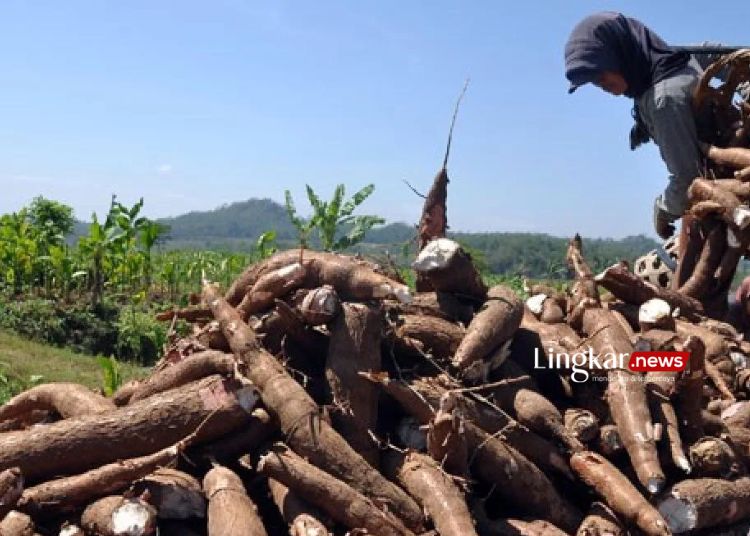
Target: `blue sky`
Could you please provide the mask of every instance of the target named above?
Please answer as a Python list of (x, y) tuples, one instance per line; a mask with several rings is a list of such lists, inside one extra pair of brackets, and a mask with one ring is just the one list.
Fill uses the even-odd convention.
[(631, 153), (627, 142), (630, 102), (587, 86), (569, 97), (563, 69), (562, 48), (573, 25), (590, 12), (610, 8), (641, 19), (671, 44), (688, 44), (706, 40), (748, 45), (747, 2), (649, 1), (616, 2), (382, 1), (257, 2), (236, 0), (186, 1), (3, 1), (0, 8), (0, 213), (16, 210), (38, 194), (69, 203), (81, 219), (106, 211), (112, 192), (128, 203), (145, 196), (145, 212), (152, 217), (176, 215), (254, 197), (281, 200), (288, 187), (302, 207), (305, 182), (327, 197), (340, 181), (351, 191), (373, 181), (377, 190), (362, 208), (391, 220), (416, 222), (422, 203), (402, 181), (426, 191), (441, 162), (452, 108), (466, 76), (472, 80), (458, 118), (449, 167), (449, 222), (452, 229), (466, 231), (523, 231), (617, 237), (641, 233), (651, 234), (651, 201), (666, 185), (666, 172), (653, 144)]

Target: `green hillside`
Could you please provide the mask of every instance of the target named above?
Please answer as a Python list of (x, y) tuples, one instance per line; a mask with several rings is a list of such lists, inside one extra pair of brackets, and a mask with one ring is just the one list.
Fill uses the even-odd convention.
[[(294, 247), (297, 242), (295, 229), (289, 222), (285, 209), (281, 204), (269, 199), (251, 199), (245, 201), (224, 205), (212, 210), (192, 212), (175, 217), (162, 219), (158, 222), (168, 225), (170, 230), (163, 247), (167, 249), (185, 249), (233, 251), (247, 251), (263, 232), (276, 230), (278, 247)], [(564, 254), (569, 237), (557, 237), (545, 234), (492, 232), (494, 233), (453, 233), (453, 237), (472, 249), (487, 270), (501, 274), (521, 274), (533, 277), (559, 277), (564, 275)], [(584, 238), (586, 255), (597, 270), (620, 259), (631, 261), (640, 255), (656, 247), (657, 243), (649, 237), (641, 235), (617, 240)], [(395, 257), (404, 261), (403, 252), (408, 245), (414, 246), (415, 226), (402, 223), (391, 223), (369, 231), (365, 242), (354, 249), (368, 253), (382, 253), (387, 250)], [(76, 230), (85, 233), (85, 226), (79, 223)], [(318, 246), (314, 236), (311, 245)]]

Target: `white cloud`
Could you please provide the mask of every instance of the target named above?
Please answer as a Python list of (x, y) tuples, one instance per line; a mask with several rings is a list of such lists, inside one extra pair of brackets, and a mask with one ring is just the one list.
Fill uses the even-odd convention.
[(157, 167), (157, 173), (162, 176), (171, 174), (173, 167), (171, 164), (163, 164)]

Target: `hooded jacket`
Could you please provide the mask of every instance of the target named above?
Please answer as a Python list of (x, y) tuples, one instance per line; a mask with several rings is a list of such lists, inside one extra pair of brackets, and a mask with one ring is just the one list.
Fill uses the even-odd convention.
[(602, 12), (588, 16), (575, 26), (565, 46), (565, 58), (566, 76), (571, 83), (569, 92), (586, 83), (595, 81), (599, 74), (604, 71), (618, 72), (625, 78), (628, 88), (625, 94), (629, 97), (636, 99), (643, 95), (649, 87), (683, 69), (690, 59), (690, 55), (684, 52), (673, 51), (660, 37), (640, 22), (616, 12)]

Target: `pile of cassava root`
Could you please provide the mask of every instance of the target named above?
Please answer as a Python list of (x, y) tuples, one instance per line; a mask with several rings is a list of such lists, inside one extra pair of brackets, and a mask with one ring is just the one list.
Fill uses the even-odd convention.
[[(413, 265), (430, 291), (411, 292), (396, 274), (360, 258), (312, 251), (287, 250), (249, 267), (226, 292), (205, 281), (200, 304), (161, 316), (192, 322), (193, 335), (173, 338), (162, 360), (147, 379), (126, 384), (110, 399), (72, 383), (34, 386), (0, 408), (0, 535), (261, 535), (321, 536), (339, 534), (472, 536), (501, 535), (747, 534), (750, 518), (750, 369), (746, 368), (750, 348), (729, 325), (705, 318), (699, 301), (642, 282), (620, 264), (594, 276), (584, 258), (578, 237), (570, 242), (567, 259), (577, 278), (567, 293), (539, 285), (529, 287), (526, 303), (505, 285), (486, 288), (468, 255), (454, 241), (440, 238), (427, 242)], [(549, 355), (628, 355), (636, 349), (689, 351), (689, 368), (684, 372), (637, 373), (624, 366), (601, 368), (579, 361), (550, 367)]]

